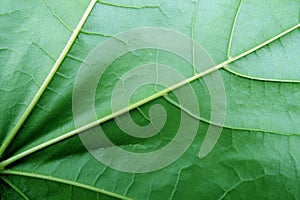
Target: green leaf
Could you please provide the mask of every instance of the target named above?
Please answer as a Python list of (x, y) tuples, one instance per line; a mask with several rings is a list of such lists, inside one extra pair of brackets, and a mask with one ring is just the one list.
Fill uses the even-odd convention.
[[(298, 199), (300, 195), (300, 124), (300, 62), (299, 58), (300, 50), (299, 18), (300, 4), (299, 0), (245, 1), (146, 1), (97, 1), (21, 1), (17, 3), (6, 1), (0, 2), (0, 60), (1, 64), (0, 85), (1, 114), (0, 135), (0, 191), (1, 199), (189, 199), (248, 199), (252, 198), (267, 199)], [(79, 128), (74, 115), (74, 93), (76, 82), (84, 67), (89, 67), (88, 59), (92, 50), (99, 44), (104, 44), (121, 32), (145, 27), (159, 27), (185, 34), (203, 47), (214, 62), (213, 66), (205, 65), (203, 71), (197, 71), (197, 44), (192, 43), (187, 55), (193, 62), (188, 62), (179, 55), (157, 48), (130, 49), (130, 41), (120, 40), (130, 51), (113, 61), (104, 72), (98, 83), (94, 99), (96, 121), (86, 118), (86, 124)], [(191, 144), (173, 163), (160, 169), (146, 173), (123, 172), (98, 161), (90, 152), (108, 152), (117, 146), (125, 151), (143, 153), (158, 151), (174, 141), (177, 131), (183, 125), (185, 133), (197, 132)], [(144, 64), (151, 64), (159, 69), (158, 64), (168, 65), (179, 72), (185, 81), (162, 87), (156, 84), (144, 85), (135, 92), (123, 110), (116, 112), (111, 107), (114, 88), (123, 75)], [(214, 120), (209, 80), (213, 80), (217, 73), (222, 79), (226, 96), (226, 117), (223, 125)], [(148, 138), (132, 137), (120, 125), (119, 120), (129, 119), (124, 114), (128, 110), (133, 121), (139, 126), (160, 129), (158, 134)], [(81, 139), (91, 137), (99, 141), (93, 134), (98, 123), (112, 143), (101, 140), (88, 151)], [(198, 105), (181, 105), (176, 94), (191, 88), (195, 93)], [(152, 119), (151, 110), (158, 104), (164, 108), (166, 115), (165, 124), (161, 127), (163, 112)], [(221, 135), (215, 135), (216, 145), (206, 134), (211, 127), (223, 127)], [(140, 80), (146, 80), (151, 74), (140, 74), (123, 84), (135, 84)], [(212, 150), (208, 149), (204, 156), (198, 158), (199, 150), (210, 144)], [(160, 163), (149, 159), (145, 166)], [(84, 117), (88, 112), (82, 108), (80, 115)], [(190, 120), (181, 125), (182, 116)], [(189, 138), (188, 134), (182, 138), (182, 144)], [(197, 124), (198, 129), (194, 130), (192, 124)], [(99, 55), (100, 60), (107, 59)], [(139, 168), (139, 162), (133, 164)]]

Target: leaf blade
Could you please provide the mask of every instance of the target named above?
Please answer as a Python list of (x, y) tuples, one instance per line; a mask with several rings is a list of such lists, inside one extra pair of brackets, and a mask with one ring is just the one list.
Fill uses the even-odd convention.
[(45, 80), (39, 89), (26, 109), (15, 126), (13, 128), (6, 138), (2, 143), (0, 147), (0, 156), (1, 158), (3, 154), (6, 149), (12, 141), (19, 130), (37, 103), (41, 96), (44, 92), (55, 74), (58, 68), (64, 59), (67, 53), (70, 49), (78, 34), (80, 30), (83, 25), (96, 2), (96, 0), (92, 0), (86, 11), (81, 19), (78, 24), (70, 38), (65, 47), (56, 61), (54, 65), (47, 76)]

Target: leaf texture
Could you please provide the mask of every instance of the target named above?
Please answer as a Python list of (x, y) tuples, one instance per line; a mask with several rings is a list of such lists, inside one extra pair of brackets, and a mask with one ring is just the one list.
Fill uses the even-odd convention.
[[(215, 1), (116, 1), (97, 1), (91, 11), (87, 13), (89, 1), (50, 1), (32, 2), (20, 1), (18, 4), (6, 1), (0, 2), (0, 54), (1, 70), (0, 88), (1, 112), (0, 139), (3, 145), (16, 125), (21, 125), (12, 140), (2, 152), (0, 166), (0, 194), (2, 199), (207, 199), (300, 199), (300, 124), (300, 73), (299, 14), (300, 2), (296, 0), (249, 1), (245, 0)], [(226, 92), (226, 117), (221, 136), (209, 155), (201, 159), (197, 156), (210, 124), (215, 124), (212, 120), (210, 92), (204, 79), (217, 72), (211, 72), (189, 83), (196, 95), (199, 102), (200, 115), (195, 116), (193, 112), (188, 110), (184, 114), (193, 122), (199, 123), (197, 134), (188, 150), (176, 161), (163, 169), (147, 173), (126, 173), (111, 168), (96, 160), (86, 149), (79, 137), (72, 110), (72, 96), (76, 75), (88, 55), (98, 44), (119, 33), (127, 30), (146, 27), (159, 27), (175, 30), (188, 36), (204, 47), (217, 66), (216, 70), (221, 74)], [(125, 150), (135, 152), (148, 152), (160, 149), (172, 141), (180, 124), (181, 108), (172, 92), (162, 95), (130, 111), (130, 115), (135, 123), (143, 127), (149, 124), (149, 109), (158, 104), (163, 106), (167, 114), (165, 126), (155, 136), (145, 139), (130, 136), (120, 128), (114, 119), (103, 120), (101, 127), (114, 144)], [(139, 65), (147, 63), (161, 63), (171, 66), (182, 74), (185, 79), (195, 76), (194, 67), (179, 56), (163, 50), (151, 49), (139, 49), (128, 53), (114, 61), (107, 69), (99, 81), (95, 98), (96, 115), (98, 119), (104, 119), (113, 112), (110, 106), (114, 85), (125, 73)], [(84, 13), (89, 16), (61, 62), (57, 71), (24, 122), (20, 123), (21, 117), (32, 101), (63, 51)], [(145, 86), (140, 89), (131, 100), (131, 105), (159, 92), (151, 86)], [(113, 147), (102, 143), (100, 149), (108, 149)], [(88, 134), (90, 130), (85, 130), (80, 134)]]

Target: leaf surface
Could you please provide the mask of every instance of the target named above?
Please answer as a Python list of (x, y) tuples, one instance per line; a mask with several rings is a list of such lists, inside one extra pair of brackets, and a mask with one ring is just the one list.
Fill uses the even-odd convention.
[[(1, 159), (0, 184), (1, 195), (3, 199), (27, 198), (32, 199), (111, 199), (115, 198), (150, 199), (220, 199), (225, 198), (246, 199), (250, 198), (271, 199), (297, 199), (300, 195), (300, 152), (298, 147), (300, 143), (300, 105), (299, 14), (300, 2), (296, 0), (252, 1), (233, 1), (187, 1), (149, 1), (145, 2), (125, 1), (97, 2), (91, 11), (85, 23), (49, 84), (4, 152)], [(184, 113), (193, 122), (199, 122), (197, 134), (188, 150), (175, 162), (165, 168), (149, 173), (126, 173), (108, 167), (97, 160), (88, 152), (77, 134), (72, 108), (72, 96), (76, 75), (91, 50), (111, 36), (127, 30), (146, 27), (159, 27), (172, 29), (185, 34), (204, 47), (215, 63), (222, 77), (226, 93), (226, 117), (221, 136), (210, 154), (206, 157), (201, 159), (197, 156), (211, 122), (211, 104), (210, 93), (205, 78), (212, 74), (190, 82), (199, 102), (200, 116), (194, 116), (191, 110)], [(3, 144), (20, 119), (58, 59), (82, 17), (88, 8), (89, 2), (21, 2), (15, 5), (4, 0), (1, 4), (0, 24), (1, 46), (0, 53), (2, 70), (0, 87), (1, 109), (1, 131), (0, 138)], [(145, 139), (128, 136), (113, 119), (103, 121), (101, 127), (114, 144), (128, 151), (147, 152), (158, 150), (172, 141), (180, 124), (181, 108), (170, 92), (167, 97), (160, 96), (130, 111), (131, 116), (136, 124), (143, 126), (149, 124), (149, 109), (157, 104), (162, 105), (167, 113), (166, 125), (155, 136)], [(123, 74), (139, 65), (147, 63), (160, 63), (169, 65), (180, 72), (186, 79), (195, 76), (194, 67), (179, 56), (158, 49), (140, 49), (128, 53), (113, 62), (105, 72), (99, 81), (95, 98), (96, 115), (98, 119), (103, 119), (112, 113), (110, 105), (114, 85)], [(133, 104), (159, 92), (150, 87), (145, 87), (140, 89), (129, 104)], [(103, 144), (100, 148), (107, 149), (113, 147)]]

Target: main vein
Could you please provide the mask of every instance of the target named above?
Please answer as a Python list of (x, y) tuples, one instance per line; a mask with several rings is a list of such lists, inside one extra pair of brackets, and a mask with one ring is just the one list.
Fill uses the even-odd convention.
[(229, 64), (241, 58), (246, 56), (263, 47), (271, 43), (281, 37), (298, 28), (299, 28), (300, 24), (298, 24), (277, 35), (257, 46), (252, 48), (247, 51), (225, 61), (200, 73), (198, 73), (191, 77), (170, 87), (156, 93), (150, 96), (131, 105), (120, 110), (88, 124), (66, 133), (62, 135), (47, 141), (9, 158), (5, 160), (0, 163), (0, 170), (6, 166), (24, 157), (42, 149), (73, 136), (79, 133), (89, 129), (107, 121), (121, 115), (142, 105), (160, 97), (165, 95), (170, 92), (180, 87), (200, 78), (217, 70), (225, 67)]
[(0, 156), (1, 158), (4, 152), (12, 141), (15, 136), (21, 127), (24, 123), (42, 95), (51, 81), (62, 62), (69, 51), (80, 31), (80, 30), (88, 17), (94, 6), (97, 1), (98, 0), (92, 0), (85, 12), (83, 16), (74, 30), (71, 36), (54, 65), (46, 78), (31, 102), (15, 126), (5, 139), (0, 148)]

